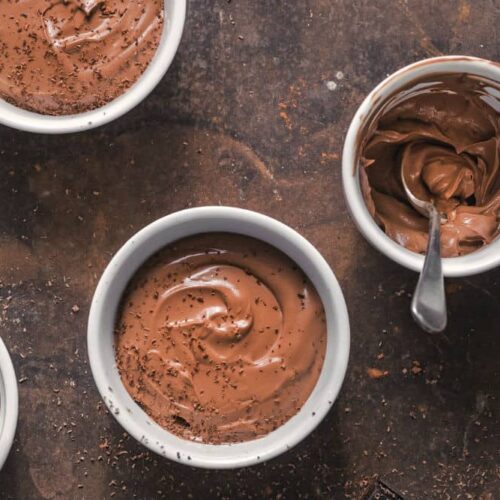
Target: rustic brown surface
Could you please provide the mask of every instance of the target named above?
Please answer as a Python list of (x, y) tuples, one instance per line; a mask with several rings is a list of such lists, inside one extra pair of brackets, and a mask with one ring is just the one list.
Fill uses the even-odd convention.
[[(20, 383), (20, 420), (15, 446), (0, 477), (0, 498), (185, 498), (358, 498), (376, 475), (409, 498), (494, 498), (500, 494), (499, 460), (500, 438), (499, 329), (500, 269), (477, 277), (448, 281), (450, 325), (443, 335), (429, 336), (419, 331), (409, 317), (410, 294), (417, 276), (386, 259), (365, 242), (347, 215), (340, 185), (340, 160), (343, 137), (353, 113), (367, 92), (387, 74), (412, 61), (438, 54), (467, 53), (500, 61), (498, 29), (500, 5), (497, 0), (324, 0), (294, 1), (192, 0), (182, 46), (172, 68), (153, 95), (126, 117), (97, 131), (65, 137), (28, 135), (4, 128), (0, 130), (0, 332), (11, 351)], [(338, 402), (318, 429), (293, 451), (268, 463), (237, 471), (199, 471), (155, 457), (127, 436), (102, 406), (89, 370), (86, 352), (86, 318), (96, 281), (111, 256), (130, 235), (155, 218), (189, 206), (220, 203), (250, 208), (276, 217), (300, 231), (315, 244), (331, 264), (344, 289), (352, 321), (352, 354), (347, 378)]]

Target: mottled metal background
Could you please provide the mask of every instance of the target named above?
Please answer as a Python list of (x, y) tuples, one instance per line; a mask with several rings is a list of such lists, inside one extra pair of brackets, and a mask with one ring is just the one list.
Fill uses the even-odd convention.
[[(359, 235), (348, 215), (341, 192), (340, 157), (345, 132), (357, 106), (378, 81), (403, 65), (428, 56), (459, 53), (499, 60), (499, 0), (191, 0), (183, 42), (171, 70), (153, 94), (129, 115), (97, 131), (62, 137), (33, 135), (0, 129), (0, 333), (11, 351), (20, 383), (20, 422), (13, 450), (0, 477), (1, 499), (118, 498), (358, 498), (378, 476), (408, 498), (496, 498), (500, 497), (499, 269), (481, 276), (448, 281), (450, 320), (446, 333), (434, 337), (420, 332), (409, 317), (409, 304), (416, 277), (379, 254)], [(207, 204), (229, 204), (261, 211), (289, 224), (313, 242), (332, 265), (345, 293), (352, 321), (352, 355), (347, 377), (339, 400), (321, 426), (297, 448), (269, 463), (237, 471), (199, 471), (155, 457), (127, 436), (104, 409), (91, 377), (86, 354), (86, 318), (96, 282), (113, 253), (139, 228), (161, 216), (186, 207)]]

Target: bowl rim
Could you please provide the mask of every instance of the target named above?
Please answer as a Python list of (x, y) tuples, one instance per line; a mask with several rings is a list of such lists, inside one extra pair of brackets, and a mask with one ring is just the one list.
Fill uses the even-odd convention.
[(0, 400), (0, 471), (6, 460), (12, 446), (16, 432), (18, 417), (18, 390), (17, 381), (13, 364), (6, 346), (0, 337), (0, 395), (4, 395), (6, 401)]
[[(128, 240), (116, 253), (106, 268), (97, 286), (91, 305), (88, 322), (87, 343), (90, 366), (97, 388), (110, 412), (128, 433), (152, 451), (179, 463), (202, 468), (215, 469), (226, 469), (242, 467), (264, 462), (290, 449), (312, 432), (328, 412), (336, 399), (343, 383), (348, 363), (350, 344), (350, 332), (347, 308), (341, 288), (329, 265), (316, 248), (295, 230), (271, 217), (253, 211), (232, 207), (208, 206), (182, 210), (163, 217), (146, 226)], [(117, 305), (126, 284), (140, 266), (155, 252), (180, 237), (165, 237), (169, 232), (187, 224), (199, 224), (200, 229), (187, 232), (182, 237), (206, 232), (223, 231), (225, 229), (202, 229), (210, 224), (231, 226), (227, 232), (246, 234), (253, 228), (263, 228), (264, 232), (276, 234), (308, 259), (317, 275), (323, 277), (325, 292), (315, 283), (327, 313), (327, 351), (321, 373), (316, 385), (301, 411), (276, 430), (260, 438), (242, 443), (214, 445), (198, 443), (180, 438), (163, 429), (144, 413), (129, 395), (118, 376), (119, 384), (112, 385), (118, 373), (114, 357), (114, 346), (112, 346), (113, 359), (111, 363), (103, 352), (106, 347), (106, 337), (114, 334), (108, 330), (103, 336), (101, 325), (106, 313), (114, 318)], [(118, 297), (109, 299), (109, 291), (120, 272), (126, 273), (127, 278)], [(155, 240), (155, 249), (130, 265), (146, 243)], [(135, 405), (134, 411), (143, 418), (133, 417), (129, 405)], [(283, 250), (277, 245), (262, 237), (261, 239)], [(169, 440), (160, 442), (158, 434)], [(309, 414), (314, 394), (316, 400)], [(118, 393), (125, 390), (126, 395)]]
[(32, 112), (12, 104), (0, 97), (0, 124), (22, 131), (45, 134), (65, 134), (93, 129), (108, 123), (124, 115), (135, 107), (152, 92), (166, 73), (174, 58), (181, 40), (185, 22), (187, 0), (164, 0), (164, 7), (166, 14), (161, 39), (155, 54), (144, 72), (139, 78), (127, 91), (108, 103), (96, 109), (77, 114), (53, 116)]
[[(424, 59), (408, 65), (391, 74), (376, 86), (366, 97), (357, 110), (351, 122), (345, 139), (342, 157), (342, 179), (344, 196), (351, 215), (359, 230), (372, 246), (397, 263), (411, 270), (418, 272), (422, 270), (425, 257), (409, 250), (392, 240), (377, 224), (367, 209), (361, 190), (357, 168), (357, 147), (361, 130), (373, 110), (374, 106), (380, 104), (380, 98), (386, 94), (390, 94), (417, 78), (447, 72), (467, 73), (478, 74), (474, 72), (487, 73), (489, 77), (500, 83), (500, 65), (492, 61), (475, 57), (460, 55), (450, 55)], [(442, 258), (443, 274), (447, 277), (463, 277), (484, 272), (500, 265), (500, 236), (491, 243), (483, 248), (465, 256)]]

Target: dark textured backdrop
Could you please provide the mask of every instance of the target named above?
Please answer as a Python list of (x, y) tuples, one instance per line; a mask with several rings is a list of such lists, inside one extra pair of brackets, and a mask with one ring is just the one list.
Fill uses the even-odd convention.
[[(448, 281), (450, 320), (446, 333), (432, 337), (419, 331), (409, 317), (410, 295), (417, 277), (378, 254), (361, 238), (347, 214), (341, 191), (340, 158), (344, 135), (357, 106), (377, 82), (400, 67), (420, 58), (459, 52), (499, 60), (499, 0), (258, 0), (192, 0), (181, 48), (168, 75), (145, 102), (122, 119), (96, 131), (64, 137), (37, 136), (0, 128), (0, 332), (12, 353), (20, 384), (20, 419), (16, 442), (0, 478), (0, 498), (227, 498), (357, 498), (378, 475), (409, 498), (498, 498), (500, 490), (499, 269), (479, 277)], [(352, 353), (347, 378), (338, 402), (318, 429), (293, 451), (268, 463), (237, 471), (212, 472), (196, 470), (155, 457), (127, 436), (102, 406), (89, 370), (86, 351), (86, 318), (96, 281), (111, 256), (132, 233), (158, 217), (189, 206), (221, 203), (262, 211), (294, 227), (315, 244), (331, 264), (345, 292), (352, 323)], [(382, 378), (370, 378), (368, 368), (381, 369)]]

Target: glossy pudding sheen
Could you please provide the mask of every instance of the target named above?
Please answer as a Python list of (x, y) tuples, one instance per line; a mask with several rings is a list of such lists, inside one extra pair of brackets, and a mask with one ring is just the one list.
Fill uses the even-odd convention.
[(152, 258), (138, 271), (126, 290), (118, 316), (115, 341), (117, 362), (123, 383), (136, 402), (161, 426), (182, 438), (213, 444), (247, 441), (269, 433), (284, 423), (300, 410), (315, 386), (324, 361), (327, 336), (324, 308), (318, 293), (299, 267), (284, 254), (266, 243), (246, 236), (222, 233), (209, 233), (186, 238), (170, 245)]
[(446, 74), (414, 82), (389, 100), (370, 125), (362, 148), (360, 177), (366, 203), (372, 215), (388, 236), (403, 246), (417, 253), (425, 253), (428, 240), (428, 220), (412, 208), (405, 194), (401, 179), (402, 167), (411, 191), (420, 199), (433, 200), (440, 211), (445, 214), (447, 221), (441, 226), (441, 244), (443, 257), (452, 257), (468, 254), (492, 242), (499, 234), (500, 206), (500, 88), (498, 84), (481, 80), (477, 77), (460, 74)]
[(18, 107), (43, 114), (56, 115), (75, 114), (100, 107), (122, 94), (141, 76), (156, 52), (161, 36), (164, 20), (164, 9), (163, 0), (0, 0), (0, 96)]

